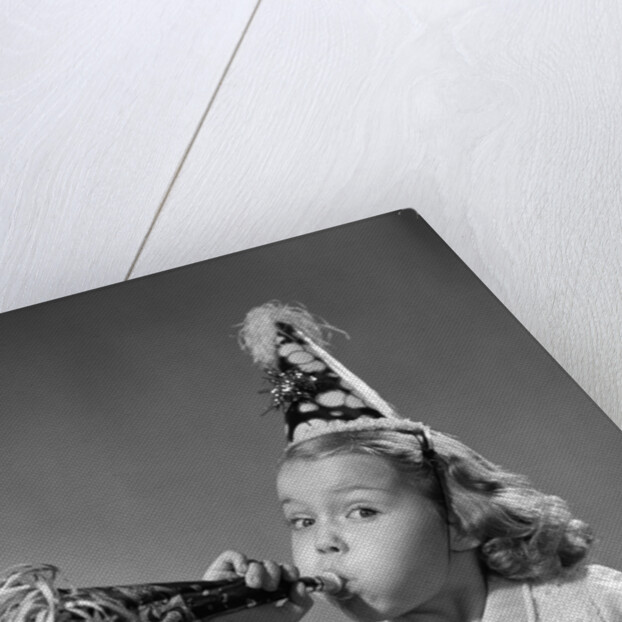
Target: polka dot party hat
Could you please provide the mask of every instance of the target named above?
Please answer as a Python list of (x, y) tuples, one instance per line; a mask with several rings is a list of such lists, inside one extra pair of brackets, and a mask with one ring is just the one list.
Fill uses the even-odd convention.
[(239, 334), (240, 346), (251, 354), (255, 363), (263, 368), (271, 385), (272, 407), (285, 413), (285, 429), (288, 443), (296, 443), (323, 434), (347, 430), (396, 429), (406, 432), (427, 434), (428, 430), (423, 424), (400, 417), (393, 408), (370, 387), (325, 350), (333, 331), (343, 332), (310, 314), (304, 307), (284, 305), (277, 302), (270, 302), (254, 309), (247, 314)]

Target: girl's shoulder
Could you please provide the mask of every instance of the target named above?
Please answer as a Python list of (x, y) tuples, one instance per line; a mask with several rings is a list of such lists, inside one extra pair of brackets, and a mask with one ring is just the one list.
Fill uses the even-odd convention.
[(590, 565), (578, 570), (570, 576), (559, 579), (543, 582), (519, 581), (490, 577), (487, 603), (483, 621), (488, 622), (499, 622), (511, 619), (515, 622), (565, 622), (581, 620), (592, 622), (622, 622), (622, 572), (604, 566)]
[(622, 572), (601, 565), (588, 565), (579, 572), (567, 578), (540, 584), (533, 584), (532, 589), (535, 605), (547, 610), (549, 605), (561, 606), (577, 612), (590, 611), (594, 617), (589, 619), (619, 622), (622, 618)]
[(586, 586), (588, 591), (597, 603), (607, 611), (618, 614), (620, 620), (622, 620), (622, 572), (606, 567), (598, 565), (592, 565), (587, 567), (586, 572)]

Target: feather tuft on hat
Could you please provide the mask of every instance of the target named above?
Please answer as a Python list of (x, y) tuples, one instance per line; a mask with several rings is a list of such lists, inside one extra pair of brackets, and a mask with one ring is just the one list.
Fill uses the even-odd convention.
[(240, 346), (251, 354), (254, 363), (264, 366), (275, 366), (277, 361), (276, 340), (278, 332), (278, 324), (286, 324), (303, 334), (320, 346), (328, 346), (333, 331), (342, 332), (347, 338), (347, 333), (330, 325), (320, 318), (312, 316), (303, 305), (295, 306), (282, 304), (278, 301), (271, 301), (263, 305), (252, 309), (246, 316), (238, 336)]

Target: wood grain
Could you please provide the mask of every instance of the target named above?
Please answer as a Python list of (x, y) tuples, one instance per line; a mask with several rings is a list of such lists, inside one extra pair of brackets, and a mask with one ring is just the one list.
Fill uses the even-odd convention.
[(126, 274), (256, 4), (256, 0), (167, 2), (163, 0), (62, 2), (58, 1), (4, 3), (0, 25), (0, 288), (0, 309), (6, 310), (120, 281)]
[(616, 0), (538, 2), (530, 0), (519, 2), (389, 2), (378, 0), (304, 3), (264, 0), (218, 97), (137, 264), (134, 277), (401, 208), (414, 206), (618, 425), (622, 426), (622, 313), (620, 302), (622, 216), (619, 169), (622, 141), (620, 9)]

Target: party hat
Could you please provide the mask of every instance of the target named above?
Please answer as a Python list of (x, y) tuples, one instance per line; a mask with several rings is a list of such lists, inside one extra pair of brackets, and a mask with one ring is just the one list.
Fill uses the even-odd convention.
[(254, 361), (264, 369), (271, 384), (272, 407), (285, 412), (286, 435), (289, 443), (296, 443), (323, 434), (346, 430), (399, 429), (406, 432), (427, 434), (427, 427), (420, 423), (401, 417), (392, 406), (362, 380), (343, 365), (325, 349), (333, 331), (343, 332), (310, 314), (303, 306), (292, 306), (273, 301), (251, 310), (246, 317), (239, 334), (240, 346), (252, 355)]

